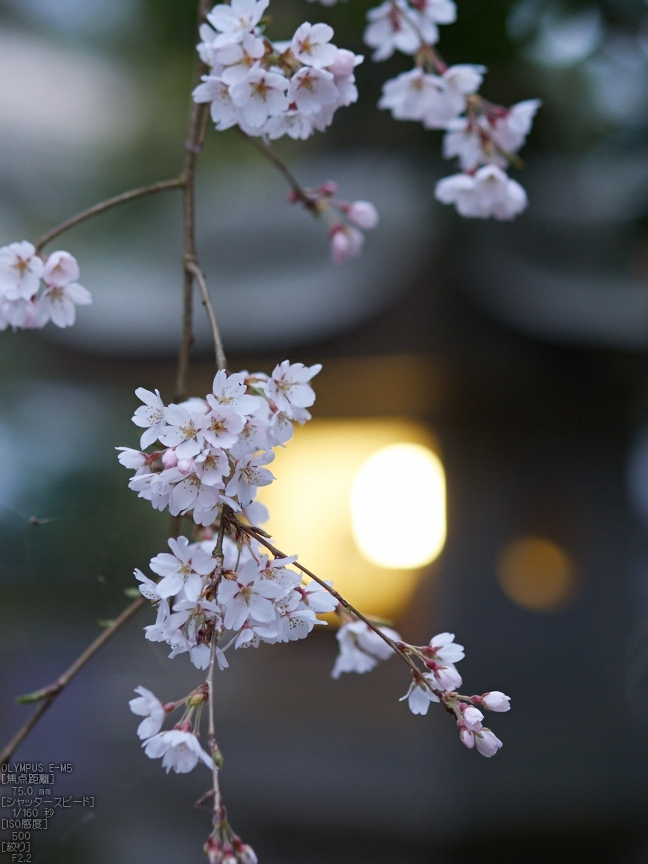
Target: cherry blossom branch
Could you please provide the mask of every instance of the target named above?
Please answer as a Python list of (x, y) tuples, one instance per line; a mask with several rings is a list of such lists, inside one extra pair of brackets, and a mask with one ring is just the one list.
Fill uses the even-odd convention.
[(214, 702), (214, 674), (217, 642), (216, 637), (212, 636), (210, 659), (206, 683), (208, 691), (208, 708), (209, 712), (208, 725), (208, 741), (210, 753), (212, 760), (213, 800), (213, 824), (215, 829), (222, 818), (222, 798), (219, 785), (220, 753), (216, 740), (215, 733)]
[[(194, 339), (192, 322), (193, 312), (193, 275), (187, 266), (187, 262), (197, 262), (195, 231), (195, 168), (198, 154), (202, 147), (207, 128), (205, 117), (207, 105), (196, 103), (192, 99), (188, 135), (185, 144), (185, 158), (182, 174), (184, 178), (183, 195), (183, 256), (185, 264), (184, 271), (183, 306), (183, 323), (176, 384), (176, 399), (181, 402), (187, 397), (187, 380), (190, 352)], [(192, 89), (197, 85), (207, 68), (196, 53), (194, 61), (192, 79)], [(198, 12), (198, 27), (204, 22), (211, 5), (210, 0), (200, 0)]]
[(211, 327), (215, 350), (216, 364), (219, 370), (227, 370), (227, 362), (214, 308), (209, 295), (204, 275), (194, 260), (187, 260), (185, 264), (186, 269), (194, 276), (201, 292), (203, 304), (205, 306)]
[[(215, 732), (214, 701), (214, 674), (217, 645), (216, 633), (212, 633), (210, 659), (207, 680), (209, 718), (208, 723), (208, 742), (212, 759), (213, 795), (213, 826), (216, 830), (223, 818), (222, 798), (219, 785), (219, 772), (222, 762), (222, 758), (216, 741)], [(219, 529), (217, 543), (214, 553), (216, 564), (213, 590), (215, 592), (222, 576), (223, 570), (223, 544), (225, 524), (222, 519)]]
[[(161, 181), (123, 193), (93, 206), (62, 223), (41, 237), (36, 244), (37, 251), (60, 234), (82, 221), (128, 201), (173, 188), (183, 188), (183, 204), (184, 224), (183, 241), (185, 261), (195, 261), (194, 188), (195, 163), (206, 133), (207, 125), (204, 119), (204, 107), (192, 102), (185, 160), (181, 175), (171, 180)], [(85, 650), (55, 682), (17, 700), (26, 703), (39, 701), (41, 703), (0, 754), (0, 765), (6, 762), (53, 702), (77, 673), (144, 604), (146, 599), (139, 597), (118, 616)], [(189, 353), (193, 339), (192, 326), (192, 293), (194, 273), (185, 265), (183, 335), (179, 355), (177, 387), (180, 392), (185, 392)], [(203, 21), (211, 5), (209, 0), (201, 0), (199, 11), (199, 25)], [(204, 70), (203, 64), (198, 60), (194, 65), (194, 85)], [(172, 537), (179, 534), (179, 520), (172, 520)]]
[(274, 165), (285, 178), (291, 187), (293, 191), (295, 198), (300, 201), (309, 209), (313, 212), (317, 214), (317, 204), (318, 198), (309, 193), (298, 181), (286, 164), (261, 139), (247, 134), (239, 127), (237, 127), (241, 136), (255, 147), (270, 163)]
[(125, 623), (133, 617), (145, 603), (145, 598), (139, 597), (124, 610), (85, 650), (58, 679), (49, 685), (39, 690), (21, 697), (17, 697), (17, 701), (24, 703), (30, 703), (40, 701), (41, 703), (16, 734), (0, 753), (0, 764), (6, 763), (19, 745), (54, 701), (81, 669)]
[[(452, 711), (446, 704), (445, 693), (436, 688), (424, 677), (419, 669), (409, 656), (400, 646), (353, 606), (329, 584), (296, 561), (293, 565), (317, 583), (335, 598), (349, 612), (362, 621), (385, 642), (389, 645), (394, 652), (409, 666), (415, 679), (418, 682), (427, 686), (441, 702), (447, 710)], [(259, 529), (246, 525), (234, 517), (229, 517), (229, 521), (235, 524), (236, 528), (251, 536), (278, 558), (284, 558), (289, 557), (271, 544)]]
[(181, 174), (179, 177), (164, 181), (159, 181), (146, 186), (127, 191), (97, 204), (63, 222), (42, 236), (35, 244), (36, 253), (40, 251), (45, 245), (67, 230), (93, 216), (100, 214), (114, 207), (138, 198), (175, 188), (185, 187), (185, 177)]

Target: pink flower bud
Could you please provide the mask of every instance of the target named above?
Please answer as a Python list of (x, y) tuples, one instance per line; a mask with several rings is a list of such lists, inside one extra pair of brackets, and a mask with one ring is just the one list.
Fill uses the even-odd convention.
[(467, 706), (463, 712), (464, 721), (467, 728), (474, 732), (480, 731), (482, 727), (482, 723), (484, 716), (480, 710), (472, 706)]
[(364, 236), (357, 229), (341, 225), (340, 223), (336, 223), (331, 230), (331, 255), (334, 263), (341, 264), (349, 257), (355, 256), (359, 253), (364, 241)]
[(195, 464), (193, 459), (181, 459), (177, 461), (177, 468), (183, 475), (187, 475), (191, 473), (195, 468)]
[(378, 213), (374, 205), (366, 201), (356, 201), (351, 204), (346, 212), (349, 219), (359, 228), (366, 230), (372, 229), (377, 225), (379, 218)]
[(327, 71), (331, 72), (334, 76), (347, 76), (353, 73), (355, 66), (355, 57), (354, 53), (346, 49), (338, 49), (338, 53), (334, 62), (327, 67)]
[(510, 698), (500, 691), (490, 691), (482, 696), (482, 702), (489, 710), (497, 712), (505, 712), (510, 710)]
[(222, 846), (219, 838), (212, 834), (209, 837), (204, 847), (204, 851), (206, 855), (209, 864), (221, 864), (222, 858)]
[(258, 860), (254, 850), (248, 844), (243, 844), (237, 849), (237, 853), (240, 864), (257, 864)]
[(486, 757), (492, 757), (503, 745), (501, 741), (496, 737), (492, 731), (484, 727), (475, 737), (476, 746), (479, 752)]
[(319, 187), (318, 191), (322, 194), (327, 196), (331, 196), (337, 193), (338, 188), (338, 184), (334, 181), (326, 181)]
[(178, 459), (174, 448), (166, 450), (163, 454), (161, 458), (162, 463), (165, 468), (172, 468), (177, 465)]
[(460, 739), (463, 744), (469, 749), (473, 748), (475, 744), (475, 738), (472, 732), (465, 728), (460, 730)]

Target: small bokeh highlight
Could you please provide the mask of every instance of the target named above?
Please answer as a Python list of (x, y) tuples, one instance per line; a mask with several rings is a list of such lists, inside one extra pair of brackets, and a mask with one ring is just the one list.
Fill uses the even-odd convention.
[(509, 600), (522, 608), (537, 612), (554, 612), (565, 608), (573, 602), (578, 588), (577, 568), (571, 555), (564, 549), (548, 539), (536, 536), (523, 536), (511, 540), (502, 550), (497, 561), (497, 579), (500, 587)]

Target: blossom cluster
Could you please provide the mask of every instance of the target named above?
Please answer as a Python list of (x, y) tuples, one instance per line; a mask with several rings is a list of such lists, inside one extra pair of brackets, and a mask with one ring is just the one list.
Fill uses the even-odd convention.
[(463, 217), (514, 219), (527, 205), (527, 196), (521, 185), (506, 175), (507, 166), (518, 162), (516, 155), (524, 143), (540, 100), (526, 100), (510, 108), (494, 105), (477, 94), (486, 69), (479, 65), (463, 64), (447, 67), (434, 47), (439, 38), (439, 25), (453, 23), (456, 18), (456, 6), (452, 0), (387, 0), (367, 13), (369, 23), (364, 34), (365, 43), (374, 49), (373, 60), (380, 61), (391, 57), (395, 50), (414, 57), (414, 68), (384, 83), (379, 107), (389, 109), (395, 119), (421, 122), (424, 128), (447, 130), (443, 141), (444, 158), (458, 157), (462, 172), (443, 179), (437, 185), (435, 195), (442, 203), (453, 203)]
[[(203, 399), (193, 398), (179, 404), (164, 405), (159, 393), (140, 388), (135, 392), (145, 405), (137, 409), (132, 419), (135, 424), (145, 429), (140, 440), (141, 451), (120, 447), (119, 461), (126, 467), (137, 469), (128, 486), (160, 511), (168, 507), (173, 516), (191, 514), (196, 524), (209, 526), (217, 520), (220, 506), (226, 504), (234, 512), (244, 511), (254, 524), (263, 521), (264, 508), (254, 502), (258, 487), (270, 484), (274, 478), (266, 467), (274, 458), (273, 448), (285, 444), (293, 435), (293, 422), (303, 423), (311, 417), (307, 409), (314, 403), (315, 396), (309, 382), (321, 369), (319, 363), (310, 367), (285, 361), (275, 367), (272, 376), (242, 372), (230, 375), (221, 369), (214, 378), (212, 392)], [(144, 450), (158, 441), (164, 449), (148, 454)]]
[(465, 217), (512, 219), (527, 206), (525, 190), (504, 172), (508, 164), (516, 161), (515, 155), (524, 142), (539, 104), (539, 100), (528, 100), (508, 109), (491, 104), (477, 94), (486, 70), (484, 66), (463, 64), (447, 67), (433, 47), (439, 39), (438, 25), (452, 23), (456, 17), (456, 7), (452, 0), (388, 0), (368, 13), (369, 24), (364, 33), (365, 42), (374, 49), (373, 60), (386, 60), (396, 49), (415, 58), (415, 68), (385, 82), (379, 107), (389, 109), (395, 119), (420, 121), (426, 129), (446, 129), (442, 152), (445, 158), (458, 157), (463, 172), (443, 179), (437, 185), (435, 196), (444, 203), (454, 203), (459, 213)]
[[(203, 849), (210, 864), (257, 864), (255, 852), (232, 831), (216, 792), (218, 770), (223, 762), (213, 734), (212, 676), (217, 665), (221, 671), (229, 668), (228, 650), (303, 639), (324, 622), (318, 616), (336, 611), (342, 622), (337, 635), (340, 650), (331, 674), (336, 679), (344, 672), (366, 672), (398, 652), (412, 668), (413, 681), (405, 698), (414, 714), (426, 714), (430, 703), (437, 702), (455, 716), (463, 744), (491, 757), (503, 744), (483, 723), (482, 709), (508, 711), (510, 699), (498, 690), (469, 698), (456, 692), (462, 680), (454, 664), (465, 656), (449, 632), (436, 635), (427, 646), (410, 646), (390, 627), (370, 624), (333, 590), (332, 583), (314, 578), (306, 582), (296, 556), (285, 556), (268, 543), (254, 525), (268, 518), (267, 510), (254, 500), (257, 489), (275, 479), (265, 466), (273, 460), (273, 448), (287, 443), (293, 433), (293, 422), (304, 423), (316, 398), (309, 381), (321, 370), (319, 363), (310, 367), (285, 360), (271, 374), (217, 371), (208, 396), (166, 406), (158, 393), (139, 388), (136, 393), (143, 403), (131, 418), (142, 431), (139, 450), (119, 447), (119, 462), (136, 470), (128, 485), (160, 510), (168, 507), (173, 516), (186, 516), (193, 524), (193, 540), (181, 535), (168, 540), (169, 551), (154, 555), (149, 564), (154, 579), (135, 569), (140, 593), (158, 609), (155, 622), (144, 627), (146, 640), (168, 644), (170, 659), (185, 653), (197, 669), (208, 670), (205, 682), (180, 700), (163, 704), (151, 691), (139, 685), (129, 707), (141, 719), (137, 731), (146, 756), (161, 760), (166, 772), (188, 773), (202, 761), (214, 779), (214, 827)], [(210, 703), (210, 728), (205, 749), (201, 744), (201, 712), (205, 703)], [(179, 709), (183, 713), (171, 728), (163, 729), (166, 718)], [(356, 202), (357, 218), (368, 218), (361, 202)], [(159, 443), (163, 448), (146, 452)], [(334, 195), (330, 188), (319, 193)]]
[(171, 648), (170, 658), (188, 652), (193, 665), (201, 669), (208, 668), (211, 652), (210, 643), (221, 639), (226, 630), (231, 634), (228, 643), (214, 649), (219, 668), (228, 668), (226, 653), (230, 648), (257, 646), (262, 642), (272, 643), (294, 641), (306, 637), (316, 624), (326, 624), (315, 617), (321, 613), (334, 612), (338, 602), (317, 582), (302, 584), (302, 575), (289, 567), (298, 558), (271, 558), (260, 553), (253, 543), (237, 544), (227, 535), (223, 539), (223, 561), (220, 573), (214, 552), (217, 542), (215, 538), (190, 544), (185, 537), (169, 540), (170, 553), (161, 553), (151, 560), (150, 569), (161, 578), (157, 583), (138, 571), (134, 571), (143, 595), (158, 605), (157, 622), (145, 628), (147, 640), (167, 643)]
[(324, 23), (301, 23), (290, 41), (273, 43), (264, 36), (261, 21), (270, 0), (232, 0), (231, 5), (221, 4), (215, 6), (200, 29), (201, 43), (197, 46), (201, 58), (211, 69), (193, 92), (195, 102), (210, 103), (210, 112), (218, 130), (222, 130), (238, 125), (246, 134), (276, 139), (286, 134), (294, 139), (306, 139), (316, 130), (322, 131), (329, 126), (338, 107), (350, 105), (358, 99), (354, 70), (364, 57), (332, 45), (333, 29)]
[[(456, 693), (463, 681), (454, 664), (465, 657), (463, 647), (454, 642), (454, 634), (446, 633), (436, 634), (427, 646), (413, 646), (403, 642), (397, 632), (387, 627), (376, 628), (407, 655), (417, 657), (424, 662), (427, 673), (414, 673), (410, 688), (400, 701), (407, 699), (412, 714), (426, 715), (431, 702), (442, 703), (447, 710), (455, 715), (462, 743), (469, 749), (475, 747), (483, 756), (492, 757), (503, 744), (488, 727), (483, 726), (484, 714), (475, 706), (479, 705), (491, 711), (502, 712), (510, 710), (510, 699), (500, 691), (491, 691), (480, 696), (467, 697)], [(332, 674), (335, 679), (343, 672), (363, 673), (374, 668), (380, 660), (387, 660), (395, 652), (390, 644), (361, 620), (350, 620), (339, 629), (337, 636), (340, 649)]]
[(79, 276), (79, 268), (75, 258), (66, 251), (57, 251), (44, 258), (38, 255), (34, 246), (26, 240), (0, 248), (0, 331), (10, 326), (15, 330), (19, 328), (28, 329), (41, 328), (50, 320), (57, 326), (62, 328), (74, 324), (76, 305), (86, 305), (92, 302), (90, 292), (76, 282)]

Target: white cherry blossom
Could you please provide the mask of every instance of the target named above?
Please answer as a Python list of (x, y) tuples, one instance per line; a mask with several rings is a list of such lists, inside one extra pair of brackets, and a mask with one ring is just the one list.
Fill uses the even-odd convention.
[(435, 635), (431, 640), (429, 644), (435, 656), (444, 662), (453, 664), (463, 659), (465, 655), (463, 646), (454, 642), (455, 636), (456, 635), (446, 632)]
[(162, 765), (168, 773), (171, 768), (177, 773), (186, 773), (192, 770), (200, 760), (211, 770), (212, 766), (212, 759), (200, 746), (197, 736), (192, 732), (175, 729), (161, 732), (144, 742), (143, 746), (146, 754), (149, 758), (162, 758)]
[(230, 93), (234, 105), (241, 110), (243, 119), (251, 126), (257, 129), (263, 126), (269, 117), (280, 114), (289, 107), (290, 102), (286, 94), (289, 84), (288, 80), (282, 75), (267, 71), (259, 67), (253, 67), (247, 74), (244, 79), (231, 86)]
[(75, 282), (79, 277), (80, 273), (78, 264), (76, 260), (70, 253), (63, 251), (57, 251), (50, 254), (44, 265), (42, 275), (43, 280), (48, 286), (57, 287), (63, 287), (67, 285), (71, 282)]
[(336, 61), (338, 50), (330, 41), (335, 33), (329, 25), (321, 23), (313, 25), (306, 21), (298, 28), (293, 37), (291, 45), (292, 51), (296, 59), (306, 65), (321, 69)]
[(238, 111), (231, 98), (229, 85), (216, 74), (203, 76), (202, 81), (193, 91), (194, 102), (201, 103), (210, 102), (210, 114), (218, 130), (223, 131), (235, 125), (239, 119)]
[(219, 370), (213, 380), (212, 393), (206, 397), (209, 404), (213, 409), (218, 404), (229, 408), (243, 415), (253, 414), (259, 407), (259, 398), (247, 394), (246, 379), (247, 373), (243, 372), (228, 375), (224, 370)]
[(497, 166), (489, 165), (480, 168), (474, 175), (459, 174), (444, 178), (438, 182), (434, 195), (443, 203), (454, 203), (460, 215), (475, 218), (488, 218), (492, 216), (500, 220), (511, 220), (527, 207), (527, 197), (523, 188), (515, 181), (511, 179)]
[(167, 424), (158, 437), (161, 443), (169, 447), (175, 448), (178, 459), (187, 459), (200, 454), (203, 444), (203, 435), (204, 411), (190, 410), (180, 405), (173, 404), (164, 409), (164, 418)]
[(150, 567), (153, 572), (162, 577), (156, 588), (158, 595), (165, 598), (175, 595), (183, 588), (187, 599), (193, 602), (197, 601), (203, 587), (203, 578), (213, 571), (216, 565), (214, 558), (203, 550), (200, 546), (190, 545), (186, 537), (181, 536), (176, 539), (170, 537), (168, 544), (173, 554), (161, 553), (153, 558), (150, 563)]
[(312, 121), (312, 117), (309, 118), (297, 110), (289, 110), (278, 116), (269, 118), (263, 130), (270, 140), (278, 139), (286, 134), (294, 140), (306, 140), (312, 133), (314, 128)]
[(367, 45), (375, 49), (372, 59), (376, 61), (386, 60), (397, 50), (409, 55), (415, 54), (421, 46), (421, 36), (430, 44), (434, 44), (438, 39), (438, 31), (436, 25), (413, 9), (403, 0), (387, 0), (379, 6), (368, 11), (367, 18), (370, 22), (364, 33), (364, 40)]
[[(426, 715), (431, 702), (439, 702), (439, 698), (434, 693), (428, 686), (420, 682), (413, 680), (408, 691), (399, 701), (403, 701), (407, 698), (409, 707), (412, 713), (416, 715)], [(436, 681), (432, 675), (424, 675), (423, 677), (430, 682), (432, 686), (437, 687)]]
[(300, 363), (291, 364), (287, 359), (280, 364), (276, 366), (265, 388), (266, 395), (274, 402), (278, 409), (289, 415), (293, 406), (301, 408), (308, 408), (314, 403), (315, 399), (314, 391), (308, 382), (321, 371), (321, 364), (315, 364), (311, 367), (307, 367)]
[(263, 466), (273, 461), (275, 454), (271, 451), (267, 451), (258, 455), (245, 457), (237, 461), (234, 473), (225, 490), (227, 495), (238, 500), (241, 507), (247, 507), (254, 498), (256, 487), (269, 485), (274, 478), (270, 471)]
[(334, 83), (334, 76), (329, 72), (323, 69), (303, 67), (291, 79), (287, 94), (289, 102), (296, 104), (298, 110), (307, 115), (316, 114), (325, 106), (335, 104), (338, 98), (338, 91)]
[(139, 697), (129, 701), (130, 710), (135, 714), (145, 718), (138, 727), (137, 732), (140, 739), (147, 739), (157, 734), (160, 730), (164, 721), (165, 713), (164, 707), (154, 694), (146, 688), (142, 686), (138, 686), (134, 691), (139, 694)]
[(22, 241), (0, 248), (0, 295), (8, 300), (29, 299), (38, 291), (40, 279), (44, 269), (43, 261), (36, 254), (34, 246), (27, 241)]
[(244, 35), (257, 25), (269, 3), (269, 0), (232, 0), (231, 4), (217, 4), (207, 16), (208, 21), (219, 34), (213, 41), (214, 48), (234, 42), (242, 41)]
[(220, 77), (228, 86), (244, 79), (252, 66), (264, 56), (265, 48), (263, 40), (257, 37), (252, 33), (246, 33), (243, 37), (242, 42), (229, 44), (220, 49), (216, 55), (216, 61), (224, 67)]
[(139, 427), (143, 427), (147, 430), (141, 435), (140, 446), (144, 449), (157, 440), (160, 433), (165, 426), (164, 406), (158, 390), (152, 392), (141, 387), (136, 389), (135, 395), (145, 404), (137, 408), (132, 418), (132, 422)]
[(214, 399), (208, 396), (212, 408), (202, 421), (202, 434), (205, 440), (214, 447), (221, 448), (230, 448), (238, 441), (238, 437), (245, 425), (245, 420), (243, 416), (230, 408), (216, 403)]
[(139, 570), (139, 569), (135, 569), (134, 574), (138, 581), (140, 582), (139, 589), (142, 595), (148, 599), (156, 602), (161, 598), (157, 591), (157, 584)]
[(219, 583), (217, 595), (219, 603), (225, 608), (224, 625), (228, 630), (239, 630), (249, 616), (258, 622), (270, 622), (274, 620), (276, 615), (272, 601), (278, 599), (284, 592), (270, 581), (260, 579), (255, 562), (248, 562), (236, 575), (236, 579), (224, 579)]
[[(335, 611), (338, 605), (337, 599), (332, 595), (322, 586), (315, 581), (311, 581), (303, 588), (298, 588), (299, 592), (302, 596), (302, 602), (306, 604), (310, 610), (317, 614), (323, 614)], [(327, 586), (332, 587), (333, 583), (325, 579)]]
[(438, 24), (451, 24), (456, 20), (457, 12), (455, 3), (450, 0), (411, 0), (411, 5), (419, 11), (424, 18), (431, 22)]
[(493, 140), (502, 151), (515, 154), (522, 146), (530, 130), (536, 113), (541, 104), (541, 100), (531, 99), (518, 103), (513, 106), (494, 122), (492, 136)]
[[(378, 634), (368, 628), (363, 621), (358, 620), (344, 624), (338, 631), (337, 635), (340, 651), (331, 674), (333, 678), (338, 678), (341, 673), (354, 671), (359, 673), (363, 673), (371, 670), (377, 665), (379, 661), (388, 659), (394, 651)], [(394, 641), (400, 641), (400, 635), (388, 627), (380, 627), (379, 630)]]
[(92, 303), (91, 293), (85, 288), (77, 283), (48, 286), (39, 299), (37, 315), (40, 327), (50, 320), (57, 326), (61, 328), (72, 326), (75, 322), (77, 305), (88, 305)]

